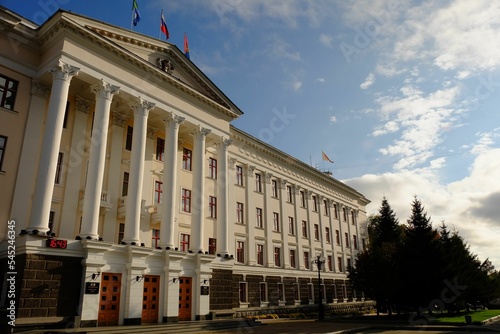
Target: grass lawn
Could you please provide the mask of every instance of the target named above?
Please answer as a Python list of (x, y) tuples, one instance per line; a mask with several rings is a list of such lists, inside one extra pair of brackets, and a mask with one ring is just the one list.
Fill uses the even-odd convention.
[(480, 310), (482, 311), (478, 311), (474, 312), (474, 311), (467, 313), (461, 313), (460, 315), (452, 317), (438, 317), (436, 318), (436, 322), (443, 323), (464, 323), (465, 321), (465, 315), (471, 315), (472, 317), (472, 322), (480, 322), (496, 316), (500, 315), (500, 310)]

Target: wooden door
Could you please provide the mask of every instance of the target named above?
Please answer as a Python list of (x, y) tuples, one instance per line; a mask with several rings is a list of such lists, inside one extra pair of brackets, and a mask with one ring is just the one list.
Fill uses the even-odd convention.
[(180, 277), (179, 280), (179, 321), (186, 320), (191, 320), (191, 316), (192, 294), (192, 277)]
[(117, 273), (104, 273), (100, 276), (102, 277), (101, 281), (100, 298), (98, 318), (98, 326), (109, 326), (118, 325), (119, 319), (120, 292), (121, 286), (121, 274)]
[(144, 277), (143, 300), (142, 319), (142, 323), (158, 323), (158, 307), (160, 280), (160, 276), (147, 275)]

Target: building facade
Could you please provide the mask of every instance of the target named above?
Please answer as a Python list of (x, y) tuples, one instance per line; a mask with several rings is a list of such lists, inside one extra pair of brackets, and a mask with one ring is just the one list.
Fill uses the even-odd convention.
[[(81, 326), (133, 324), (205, 319), (218, 314), (315, 304), (320, 290), (326, 303), (356, 302), (363, 299), (362, 293), (354, 291), (347, 280), (346, 269), (366, 242), (366, 198), (354, 189), (232, 126), (231, 122), (243, 114), (176, 46), (137, 33), (65, 11), (59, 11), (39, 26), (4, 8), (0, 8), (0, 174), (1, 264), (4, 277), (0, 306), (5, 310), (10, 304), (8, 277), (14, 277), (17, 323), (53, 322), (74, 318)], [(319, 282), (316, 262), (319, 258), (324, 261)], [(16, 254), (9, 253), (14, 244)]]

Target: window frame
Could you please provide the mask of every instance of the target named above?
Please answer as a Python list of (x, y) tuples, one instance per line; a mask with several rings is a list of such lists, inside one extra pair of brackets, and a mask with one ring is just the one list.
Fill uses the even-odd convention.
[(163, 189), (163, 182), (159, 181), (160, 180), (155, 180), (154, 191), (154, 203), (157, 204), (161, 204), (162, 195)]
[(286, 186), (287, 198), (287, 202), (293, 204), (293, 193), (292, 186), (288, 185)]
[(62, 183), (62, 170), (63, 166), (64, 154), (63, 152), (59, 152), (57, 161), (55, 178), (54, 183), (58, 185), (61, 185)]
[(295, 235), (295, 228), (294, 217), (290, 216), (288, 218), (289, 235)]
[(297, 268), (296, 251), (295, 249), (289, 249), (289, 253), (290, 267), (293, 268)]
[(263, 228), (263, 209), (258, 207), (256, 207), (256, 227), (259, 228)]
[(276, 199), (278, 199), (279, 198), (278, 193), (278, 183), (276, 179), (272, 179), (271, 182), (272, 195), (271, 196)]
[(244, 203), (240, 202), (237, 202), (236, 209), (237, 216), (236, 214), (237, 223), (242, 224), (244, 224)]
[(243, 177), (243, 167), (238, 165), (236, 167), (236, 184), (239, 186), (244, 186)]
[(164, 161), (165, 143), (165, 139), (161, 138), (162, 137), (157, 137), (156, 144), (156, 160), (159, 161)]
[[(0, 107), (7, 110), (14, 111), (16, 99), (19, 87), (19, 81), (13, 79), (9, 77), (2, 75), (0, 75), (0, 79), (1, 78), (5, 80), (5, 84), (1, 86), (0, 87)], [(12, 103), (10, 107), (6, 106), (6, 102), (8, 98), (12, 98)], [(14, 83), (15, 88), (9, 88), (9, 83)], [(7, 97), (8, 93), (12, 93), (11, 97)]]
[(263, 244), (256, 244), (257, 248), (256, 246), (256, 261), (258, 265), (264, 265), (264, 254), (265, 248)]
[(216, 179), (217, 179), (217, 159), (213, 158), (214, 157), (209, 157), (208, 165), (209, 169), (209, 178)]
[(181, 251), (188, 252), (190, 247), (190, 234), (185, 233), (181, 233), (180, 235), (179, 246), (181, 247), (179, 247)]
[(0, 145), (0, 172), (4, 172), (3, 168), (3, 164), (5, 160), (5, 155), (7, 146), (8, 138), (7, 136), (0, 135), (0, 139), (3, 139), (3, 143), (4, 144)]
[(209, 217), (215, 219), (217, 218), (217, 198), (214, 196), (209, 195)]
[(193, 158), (192, 154), (192, 150), (189, 149), (185, 147), (183, 147), (182, 164), (182, 169), (186, 171), (192, 171), (192, 158)]
[(280, 223), (279, 214), (278, 212), (273, 212), (273, 231), (275, 232), (279, 232), (281, 231), (280, 227)]
[(237, 240), (236, 243), (236, 262), (244, 264), (245, 262), (245, 242), (240, 240)]
[(182, 188), (181, 193), (181, 211), (185, 213), (191, 213), (191, 202), (192, 194), (191, 190), (184, 188)]
[(126, 135), (125, 150), (131, 151), (132, 149), (133, 131), (133, 127), (129, 125), (127, 127)]
[(152, 229), (152, 246), (155, 250), (156, 249), (159, 247), (160, 235), (160, 230), (156, 229)]
[(274, 246), (274, 266), (277, 267), (281, 267), (281, 247)]
[(259, 173), (255, 173), (255, 191), (259, 193), (262, 193), (262, 175)]

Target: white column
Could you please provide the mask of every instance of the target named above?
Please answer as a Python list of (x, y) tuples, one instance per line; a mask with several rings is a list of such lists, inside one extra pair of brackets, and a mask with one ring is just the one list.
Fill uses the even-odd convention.
[(142, 190), (144, 174), (145, 147), (147, 134), (147, 120), (149, 112), (156, 105), (139, 97), (139, 103), (132, 105), (134, 112), (134, 129), (132, 141), (132, 145), (130, 169), (130, 176), (126, 208), (125, 227), (123, 242), (134, 245), (140, 245), (139, 233), (140, 227), (141, 212)]
[(199, 253), (203, 252), (203, 242), (204, 228), (203, 224), (204, 218), (203, 214), (205, 206), (204, 178), (205, 166), (205, 142), (206, 136), (212, 131), (209, 129), (203, 128), (199, 126), (198, 130), (193, 133), (194, 138), (193, 153), (193, 183), (192, 196), (193, 200), (192, 211), (191, 234), (192, 244), (190, 250), (195, 253)]
[(274, 256), (273, 233), (274, 227), (273, 216), (273, 212), (270, 206), (270, 197), (272, 192), (271, 185), (272, 173), (267, 172), (263, 172), (264, 180), (264, 205), (265, 233), (266, 239), (265, 264), (268, 267), (274, 267)]
[(217, 253), (222, 255), (229, 254), (229, 236), (228, 232), (229, 226), (228, 215), (229, 203), (228, 205), (229, 195), (229, 185), (231, 181), (228, 177), (228, 146), (231, 145), (231, 140), (226, 138), (222, 138), (218, 147), (217, 190), (217, 238)]
[(296, 231), (296, 242), (297, 246), (296, 253), (296, 264), (297, 268), (304, 268), (303, 258), (302, 237), (302, 221), (299, 217), (298, 211), (300, 198), (299, 193), (300, 195), (300, 186), (296, 184), (293, 187), (294, 212), (294, 216)]
[[(245, 179), (244, 183), (245, 189), (246, 209), (245, 222), (247, 238), (246, 244), (248, 245), (248, 252), (247, 257), (249, 265), (256, 265), (256, 256), (255, 233), (255, 223), (254, 223), (256, 215), (256, 207), (254, 203), (254, 196), (255, 183), (254, 178), (255, 170), (255, 166), (251, 165), (246, 165), (245, 172)], [(264, 225), (266, 221), (265, 210), (262, 214), (262, 219)], [(233, 209), (233, 213), (235, 210), (235, 200), (232, 203)], [(230, 224), (234, 225), (234, 220), (232, 220)], [(234, 248), (234, 241), (233, 246)]]
[(101, 79), (100, 83), (92, 87), (92, 89), (96, 95), (96, 106), (93, 123), (90, 151), (89, 166), (86, 183), (84, 197), (81, 231), (79, 235), (82, 239), (99, 239), (98, 228), (102, 186), (105, 164), (105, 160), (110, 112), (110, 105), (114, 94), (118, 93), (119, 87), (110, 84)]
[(49, 232), (48, 223), (56, 173), (58, 156), (62, 134), (64, 117), (70, 83), (72, 77), (78, 74), (79, 68), (74, 67), (58, 60), (58, 62), (51, 70), (53, 77), (53, 81), (43, 139), (39, 165), (38, 169), (30, 223), (27, 229), (28, 232), (36, 231), (43, 233)]
[(160, 248), (175, 248), (174, 241), (176, 223), (175, 220), (175, 214), (177, 187), (177, 173), (178, 167), (177, 158), (178, 134), (180, 125), (184, 122), (185, 118), (172, 114), (171, 119), (165, 119), (165, 130), (166, 134), (163, 161), (164, 161), (163, 170), (163, 187), (164, 185), (161, 209), (160, 242)]
[(280, 191), (279, 195), (280, 205), (280, 215), (281, 233), (283, 242), (282, 247), (282, 264), (283, 268), (290, 268), (289, 252), (288, 237), (289, 231), (288, 220), (288, 216), (286, 216), (285, 203), (287, 194), (286, 189), (287, 180), (283, 179), (280, 179)]

